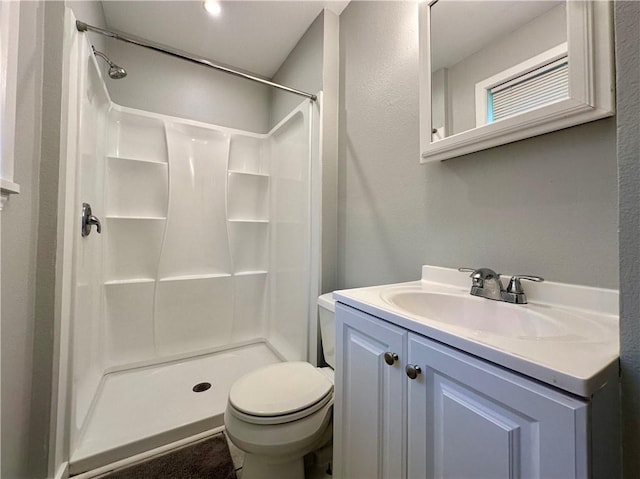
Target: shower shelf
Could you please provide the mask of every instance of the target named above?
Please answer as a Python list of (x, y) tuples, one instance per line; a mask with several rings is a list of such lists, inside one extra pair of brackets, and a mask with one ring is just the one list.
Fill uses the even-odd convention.
[(246, 174), (235, 174), (231, 173), (228, 175), (227, 208), (228, 220), (269, 220), (269, 176), (264, 175)]
[(264, 275), (268, 274), (268, 271), (264, 270), (256, 270), (252, 271), (243, 271), (234, 273), (234, 276), (243, 276), (260, 275)]
[(228, 170), (229, 174), (242, 175), (252, 176), (268, 178), (270, 175), (266, 173), (253, 172), (234, 170)]
[(162, 218), (167, 216), (168, 178), (168, 163), (108, 156), (108, 161), (106, 167), (106, 211), (108, 217)]
[(131, 284), (154, 283), (156, 279), (150, 278), (134, 278), (132, 279), (127, 279), (113, 280), (105, 281), (104, 284), (106, 286), (113, 286)]
[(133, 216), (113, 215), (109, 215), (105, 217), (109, 220), (166, 220), (167, 218), (163, 216)]
[(212, 273), (210, 274), (188, 275), (177, 276), (173, 276), (165, 277), (158, 280), (161, 282), (182, 281), (199, 280), (219, 278), (227, 278), (233, 276), (229, 273)]
[(227, 221), (231, 223), (261, 223), (268, 224), (270, 220), (264, 219), (252, 219), (238, 218), (234, 219), (230, 218)]
[(159, 165), (165, 167), (169, 164), (165, 161), (158, 161), (147, 159), (137, 158), (123, 157), (110, 155), (106, 157), (110, 161), (119, 161), (134, 162), (147, 164), (152, 165)]

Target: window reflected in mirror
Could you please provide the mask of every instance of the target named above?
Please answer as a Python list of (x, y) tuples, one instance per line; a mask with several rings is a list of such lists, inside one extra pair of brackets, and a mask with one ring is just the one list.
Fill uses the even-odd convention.
[(506, 1), (475, 1), (439, 0), (431, 4), (430, 42), (431, 46), (431, 98), (432, 142), (569, 98), (569, 66), (567, 36), (567, 16), (565, 2), (552, 0)]

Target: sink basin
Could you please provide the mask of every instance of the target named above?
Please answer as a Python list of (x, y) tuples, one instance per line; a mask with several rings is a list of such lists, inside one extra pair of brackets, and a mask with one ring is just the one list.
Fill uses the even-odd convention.
[(536, 310), (544, 308), (527, 305), (516, 305), (467, 295), (429, 292), (421, 290), (394, 290), (381, 292), (381, 298), (387, 303), (413, 316), (477, 332), (518, 339), (533, 340), (558, 339), (569, 340), (586, 339), (576, 334), (571, 334), (566, 321), (562, 321)]
[(528, 304), (518, 305), (471, 296), (469, 278), (455, 269), (423, 265), (421, 280), (416, 281), (358, 288), (333, 292), (339, 304), (338, 315), (343, 308), (352, 308), (372, 318), (395, 325), (419, 336), (409, 338), (409, 351), (413, 340), (418, 341), (420, 336), (437, 341), (582, 397), (588, 397), (609, 381), (617, 379), (619, 350), (618, 293), (614, 290), (550, 282), (527, 284)]

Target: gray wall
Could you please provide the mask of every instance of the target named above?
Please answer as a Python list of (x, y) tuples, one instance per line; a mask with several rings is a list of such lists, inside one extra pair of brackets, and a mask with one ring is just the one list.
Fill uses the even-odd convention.
[(16, 181), (22, 186), (21, 194), (11, 198), (2, 215), (2, 393), (2, 477), (9, 479), (32, 479), (46, 476), (51, 392), (51, 374), (53, 345), (55, 269), (61, 78), (63, 2), (48, 1), (44, 2), (23, 2), (21, 6), (16, 123)]
[[(324, 22), (325, 12), (321, 12), (310, 26), (283, 63), (273, 77), (272, 81), (300, 90), (315, 94), (323, 88), (323, 60)], [(271, 107), (270, 112), (270, 128), (272, 128), (305, 99), (303, 97), (272, 88), (270, 94)]]
[(339, 30), (340, 26), (339, 17), (329, 10), (325, 10), (324, 25), (323, 72), (323, 98), (321, 158), (322, 162), (322, 267), (321, 292), (328, 292), (338, 288), (338, 164), (339, 150), (338, 146), (339, 128), (339, 69), (340, 65)]
[(113, 62), (124, 67), (128, 73), (126, 79), (112, 80), (106, 77), (106, 84), (112, 99), (117, 104), (163, 114), (196, 120), (208, 123), (260, 133), (266, 133), (269, 128), (269, 98), (270, 88), (256, 83), (133, 45), (109, 39), (107, 49), (108, 55)]
[(640, 185), (640, 137), (638, 129), (640, 122), (640, 92), (638, 85), (640, 78), (640, 3), (627, 1), (615, 3), (617, 83), (619, 188), (621, 317), (622, 410), (623, 418), (623, 468), (625, 477), (632, 478), (640, 477), (640, 389), (640, 296), (638, 286), (640, 282), (640, 250), (637, 245), (640, 234)]
[(360, 2), (352, 2), (340, 17), (341, 90), (339, 176), (339, 286), (344, 288), (419, 279), (421, 265), (488, 267), (505, 272), (538, 274), (552, 281), (616, 288), (618, 283), (616, 134), (614, 119), (607, 119), (430, 165), (419, 165), (417, 4), (406, 2)]
[(406, 2), (371, 2), (360, 1), (351, 3), (340, 15), (340, 68), (339, 141), (338, 286), (344, 288), (417, 279), (426, 254), (430, 230), (427, 221), (426, 169), (418, 164), (418, 67), (417, 4)]
[(2, 212), (2, 264), (3, 270), (1, 292), (1, 363), (2, 369), (1, 424), (2, 466), (0, 476), (10, 478), (27, 478), (29, 471), (29, 435), (35, 313), (36, 242), (38, 197), (37, 193), (40, 150), (40, 110), (42, 79), (42, 43), (43, 5), (33, 2), (25, 2), (21, 6), (17, 104), (16, 108), (15, 181), (21, 185), (21, 194), (12, 196)]

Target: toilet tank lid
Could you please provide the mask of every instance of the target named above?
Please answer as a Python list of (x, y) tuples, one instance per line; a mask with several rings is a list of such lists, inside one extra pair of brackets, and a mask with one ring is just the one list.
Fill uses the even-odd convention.
[(331, 292), (322, 295), (318, 297), (317, 304), (322, 307), (332, 312), (335, 312), (335, 301), (333, 298), (333, 293)]

